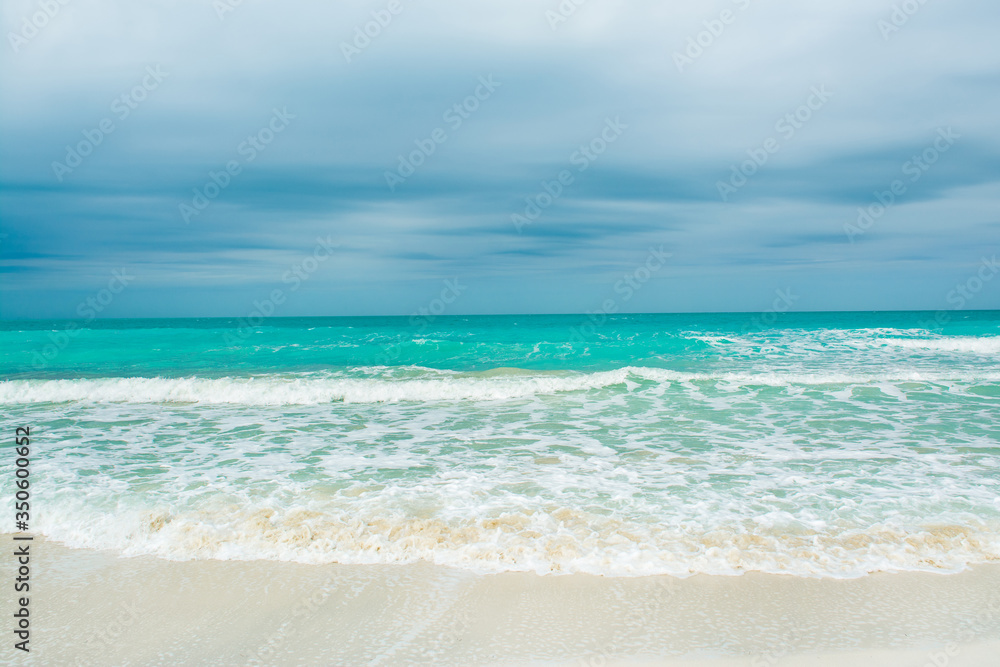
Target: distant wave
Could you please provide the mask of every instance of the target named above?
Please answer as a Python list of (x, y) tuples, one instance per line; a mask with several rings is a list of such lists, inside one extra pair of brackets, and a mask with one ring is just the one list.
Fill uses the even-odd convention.
[(425, 377), (332, 377), (275, 375), (269, 376), (211, 378), (114, 378), (55, 380), (13, 380), (0, 382), (0, 404), (84, 402), (89, 403), (185, 403), (254, 405), (258, 406), (311, 405), (339, 402), (357, 403), (508, 400), (566, 392), (588, 391), (620, 385), (628, 392), (637, 381), (658, 384), (698, 382), (714, 382), (736, 387), (818, 385), (859, 385), (889, 382), (999, 382), (1000, 373), (959, 373), (939, 375), (905, 371), (870, 375), (830, 373), (688, 373), (650, 367), (627, 367), (610, 371), (587, 373), (534, 373), (517, 369), (499, 369), (476, 374), (429, 371)]
[(625, 372), (616, 371), (564, 377), (500, 377), (429, 379), (309, 378), (268, 377), (238, 378), (183, 378), (179, 379), (147, 378), (92, 379), (43, 381), (35, 380), (0, 382), (0, 403), (81, 402), (126, 403), (180, 403), (265, 405), (311, 405), (335, 402), (370, 403), (409, 401), (505, 400), (559, 392), (587, 390), (624, 382)]
[(918, 339), (896, 338), (881, 339), (877, 341), (887, 345), (914, 350), (922, 350), (971, 353), (983, 355), (1000, 355), (1000, 337), (969, 337), (954, 337), (934, 339)]

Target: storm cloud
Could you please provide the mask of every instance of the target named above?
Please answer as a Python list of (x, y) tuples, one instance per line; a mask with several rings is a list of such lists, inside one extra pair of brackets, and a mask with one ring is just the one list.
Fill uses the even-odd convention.
[[(1000, 6), (987, 0), (808, 3), (749, 0), (688, 3), (616, 0), (394, 1), (352, 2), (17, 0), (2, 5), (4, 44), (0, 67), (0, 313), (4, 318), (75, 317), (78, 304), (125, 266), (136, 277), (101, 316), (242, 316), (325, 238), (336, 239), (336, 251), (289, 298), (281, 315), (410, 314), (440, 292), (446, 279), (468, 286), (449, 313), (580, 312), (599, 307), (615, 283), (662, 245), (671, 259), (626, 306), (633, 311), (764, 310), (780, 289), (794, 289), (799, 309), (945, 309), (945, 295), (997, 252), (1000, 235), (1000, 51), (995, 47)], [(1000, 308), (999, 285), (985, 288), (969, 308)]]

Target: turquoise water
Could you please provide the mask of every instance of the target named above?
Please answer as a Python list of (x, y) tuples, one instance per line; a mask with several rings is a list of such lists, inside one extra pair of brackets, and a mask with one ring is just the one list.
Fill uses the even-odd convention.
[[(943, 329), (932, 328), (933, 313), (880, 313), (570, 316), (399, 318), (274, 318), (257, 325), (218, 319), (0, 323), (0, 402), (9, 424), (33, 426), (34, 530), (73, 547), (94, 547), (167, 558), (278, 559), (304, 562), (393, 563), (423, 560), (481, 571), (589, 572), (611, 575), (769, 572), (844, 578), (882, 570), (955, 571), (1000, 557), (1000, 312), (953, 313)], [(12, 514), (11, 463), (3, 461), (3, 503)]]

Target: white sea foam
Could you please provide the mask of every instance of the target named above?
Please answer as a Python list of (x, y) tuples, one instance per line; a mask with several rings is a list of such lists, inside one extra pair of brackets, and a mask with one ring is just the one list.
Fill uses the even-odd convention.
[(68, 380), (24, 380), (0, 382), (0, 403), (82, 402), (101, 403), (180, 403), (266, 405), (309, 405), (335, 402), (370, 403), (407, 401), (506, 400), (559, 392), (587, 390), (625, 382), (626, 370), (564, 376), (515, 377), (489, 376), (472, 378), (459, 376), (436, 379), (390, 379), (258, 376), (249, 378), (124, 378)]
[[(1000, 355), (1000, 336), (991, 335), (973, 336), (946, 336), (919, 329), (910, 330), (886, 328), (869, 329), (836, 329), (800, 332), (795, 330), (769, 329), (742, 335), (710, 335), (687, 331), (687, 337), (705, 342), (724, 352), (779, 358), (785, 355), (794, 358), (824, 356), (854, 350), (887, 350), (896, 349), (916, 352), (965, 353), (983, 355)], [(876, 358), (867, 358), (866, 362), (871, 363)], [(845, 358), (841, 362), (850, 361)]]
[(169, 559), (274, 560), (308, 563), (393, 564), (424, 561), (482, 572), (531, 571), (541, 574), (587, 573), (610, 576), (719, 574), (732, 575), (753, 571), (812, 577), (852, 578), (878, 571), (920, 571), (957, 572), (971, 564), (1000, 561), (1000, 533), (997, 526), (880, 524), (868, 527), (811, 526), (763, 517), (727, 525), (673, 525), (621, 520), (553, 506), (545, 511), (512, 510), (489, 517), (450, 520), (382, 515), (375, 516), (356, 511), (325, 513), (312, 510), (263, 507), (247, 511), (232, 507), (213, 511), (179, 512), (166, 510), (117, 512), (113, 515), (47, 513), (41, 523), (44, 534), (71, 547), (115, 549), (128, 556), (151, 555)]
[[(969, 403), (926, 383), (899, 383), (920, 401), (887, 396), (885, 380), (846, 385), (829, 382), (862, 377), (816, 374), (694, 374), (655, 369), (624, 369), (606, 376), (542, 374), (508, 370), (477, 374), (381, 369), (359, 383), (407, 384), (405, 379), (385, 379), (393, 373), (460, 385), (521, 386), (522, 380), (575, 381), (558, 392), (510, 402), (400, 400), (367, 404), (321, 403), (277, 410), (262, 407), (260, 395), (227, 398), (256, 403), (204, 403), (83, 401), (15, 404), (6, 408), (18, 422), (37, 423), (44, 454), (33, 461), (33, 476), (50, 491), (33, 526), (42, 534), (66, 544), (177, 559), (265, 559), (320, 563), (394, 563), (426, 561), (481, 571), (585, 572), (614, 576), (762, 571), (806, 576), (851, 577), (879, 570), (955, 571), (1000, 557), (1000, 495), (997, 444), (983, 428), (938, 428), (952, 424), (992, 424), (996, 405), (974, 396)], [(324, 386), (344, 378), (270, 378), (265, 380)], [(0, 512), (13, 510), (13, 495), (0, 498)], [(205, 390), (228, 391), (230, 378)], [(577, 391), (581, 378), (597, 388)]]
[[(319, 563), (395, 563), (426, 561), (481, 571), (585, 572), (610, 575), (770, 572), (805, 576), (852, 577), (879, 570), (958, 571), (971, 564), (1000, 561), (1000, 453), (994, 428), (1000, 385), (996, 337), (940, 336), (916, 329), (770, 330), (742, 335), (705, 335), (693, 354), (673, 355), (671, 344), (636, 357), (676, 369), (636, 365), (595, 372), (499, 368), (475, 372), (384, 366), (235, 377), (40, 379), (0, 381), (0, 404), (15, 421), (38, 425), (40, 454), (33, 462), (33, 477), (49, 491), (32, 528), (69, 546), (102, 548), (174, 559), (267, 559)], [(497, 356), (496, 365), (545, 364), (546, 344), (535, 344), (530, 361), (514, 353)], [(595, 341), (586, 363), (598, 364), (604, 349)], [(0, 512), (13, 512), (13, 495), (0, 496)], [(567, 349), (560, 366), (575, 364), (579, 350)]]
[(929, 339), (905, 338), (891, 338), (877, 340), (884, 345), (912, 350), (924, 350), (942, 352), (957, 352), (981, 355), (1000, 355), (1000, 337), (958, 337), (950, 337)]
[[(509, 400), (568, 392), (582, 392), (621, 385), (624, 390), (634, 382), (642, 380), (662, 385), (673, 383), (715, 383), (736, 387), (777, 387), (880, 384), (886, 382), (967, 383), (1000, 381), (1000, 372), (957, 372), (952, 374), (903, 371), (875, 374), (846, 373), (758, 372), (691, 373), (657, 368), (628, 367), (615, 370), (590, 373), (534, 373), (508, 368), (479, 374), (428, 372), (425, 377), (372, 377), (272, 376), (205, 378), (115, 378), (56, 380), (14, 380), (0, 382), (0, 404), (62, 403), (67, 402), (98, 403), (184, 403), (254, 405), (258, 406), (313, 405), (335, 402), (360, 403)], [(355, 374), (377, 373), (379, 369), (356, 369)]]

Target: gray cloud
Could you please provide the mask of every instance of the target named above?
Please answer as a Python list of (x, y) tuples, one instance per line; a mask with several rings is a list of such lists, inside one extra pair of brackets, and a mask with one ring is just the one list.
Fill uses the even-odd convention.
[[(0, 271), (0, 317), (72, 316), (78, 294), (100, 286), (114, 268), (132, 265), (140, 278), (108, 315), (238, 315), (321, 235), (342, 241), (336, 265), (318, 274), (289, 306), (289, 314), (409, 313), (447, 278), (461, 274), (471, 286), (457, 306), (469, 312), (564, 312), (594, 307), (617, 277), (641, 261), (650, 245), (667, 244), (675, 263), (629, 307), (672, 310), (753, 309), (779, 286), (794, 285), (809, 308), (937, 308), (951, 281), (996, 249), (1000, 138), (994, 115), (1000, 101), (1000, 53), (994, 48), (1000, 8), (984, 0), (928, 3), (885, 40), (877, 22), (891, 18), (892, 3), (855, 0), (819, 6), (751, 1), (677, 4), (591, 0), (553, 30), (545, 16), (558, 2), (410, 2), (348, 63), (341, 49), (386, 3), (245, 2), (219, 19), (209, 2), (79, 0), (64, 6), (36, 36), (0, 55), (0, 96), (9, 101), (0, 117)], [(853, 244), (845, 229), (946, 126), (962, 136)], [(717, 187), (771, 137), (781, 146), (726, 202)], [(520, 233), (510, 220), (565, 169), (574, 180)], [(393, 192), (384, 176), (440, 128), (447, 137)], [(674, 59), (727, 8), (736, 17), (682, 72)], [(107, 118), (115, 128), (60, 180), (52, 167)], [(181, 212), (233, 160), (241, 169), (206, 208), (186, 222)], [(803, 106), (816, 86), (825, 86), (833, 95), (788, 137), (778, 124)], [(580, 152), (616, 117), (628, 128), (581, 172)], [(244, 142), (266, 130), (276, 108), (295, 117), (248, 161)], [(453, 113), (490, 74), (500, 85), (455, 127)], [(167, 76), (121, 119), (121, 104), (157, 65)], [(36, 3), (16, 0), (1, 9), (5, 33), (18, 31)], [(983, 293), (981, 307), (1000, 307), (1000, 293)]]

